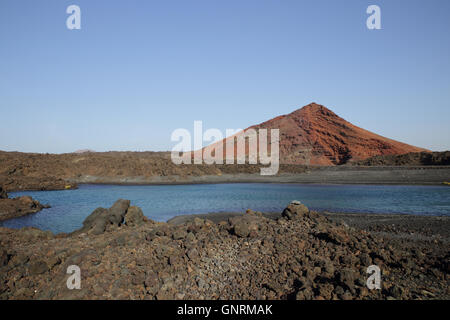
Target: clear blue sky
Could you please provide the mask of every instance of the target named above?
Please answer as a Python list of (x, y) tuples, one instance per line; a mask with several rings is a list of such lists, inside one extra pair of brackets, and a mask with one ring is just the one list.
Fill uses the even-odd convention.
[[(169, 139), (175, 128), (192, 129), (194, 120), (203, 120), (204, 128), (243, 128), (292, 111), (313, 101), (324, 105), (354, 124), (382, 135), (411, 144), (435, 150), (450, 150), (450, 1), (352, 0), (339, 1), (231, 0), (128, 1), (56, 0), (0, 0), (0, 150), (59, 153), (88, 148), (98, 151), (117, 150), (169, 150), (176, 144)], [(80, 5), (82, 13), (81, 30), (67, 30), (66, 25), (66, 8), (72, 4)], [(367, 30), (366, 25), (366, 7), (371, 4), (380, 5), (382, 30)]]

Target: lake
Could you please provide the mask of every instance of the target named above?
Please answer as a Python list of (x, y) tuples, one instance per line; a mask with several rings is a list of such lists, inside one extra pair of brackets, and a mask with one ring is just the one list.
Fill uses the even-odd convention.
[(240, 183), (236, 184), (159, 185), (139, 185), (135, 186), (113, 185), (81, 185), (77, 190), (10, 192), (10, 198), (28, 194), (40, 202), (53, 206), (38, 213), (0, 223), (3, 227), (16, 228), (31, 226), (54, 232), (70, 232), (82, 226), (82, 221), (97, 207), (108, 208), (119, 198), (131, 200), (131, 204), (141, 207), (146, 216), (156, 221), (165, 221), (177, 215), (216, 212), (241, 212), (249, 208), (256, 210), (270, 212), (280, 212), (292, 200), (299, 200), (312, 209), (321, 211), (342, 212), (393, 213), (428, 215), (450, 215), (450, 186), (410, 186), (388, 185), (333, 185)]

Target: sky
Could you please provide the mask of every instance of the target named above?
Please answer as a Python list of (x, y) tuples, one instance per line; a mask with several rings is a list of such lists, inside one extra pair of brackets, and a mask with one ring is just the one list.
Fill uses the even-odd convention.
[[(186, 128), (192, 132), (194, 120), (202, 120), (204, 129), (215, 128), (220, 130), (244, 128), (293, 111), (311, 102), (322, 104), (353, 124), (390, 138), (436, 151), (450, 150), (450, 1), (380, 0), (311, 1), (289, 0), (163, 0), (158, 1), (120, 0), (114, 1), (94, 0), (0, 0), (0, 150), (49, 153), (63, 153), (83, 149), (102, 151), (116, 150), (153, 151), (171, 150), (177, 143), (171, 141), (171, 133), (178, 128)], [(67, 7), (74, 4), (81, 8), (81, 30), (70, 30), (66, 27)], [(366, 25), (368, 6), (375, 4), (381, 8), (381, 30), (369, 30)]]

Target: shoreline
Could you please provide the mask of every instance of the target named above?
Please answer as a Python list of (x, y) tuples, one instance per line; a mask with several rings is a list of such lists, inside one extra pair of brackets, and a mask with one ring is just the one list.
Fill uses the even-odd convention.
[(262, 176), (258, 174), (250, 174), (246, 173), (236, 174), (209, 175), (193, 176), (157, 176), (145, 177), (141, 176), (131, 177), (115, 177), (93, 176), (88, 175), (73, 179), (67, 181), (79, 184), (142, 185), (175, 185), (198, 184), (255, 183), (288, 183), (311, 184), (355, 184), (368, 185), (372, 184), (377, 185), (444, 185), (443, 183), (450, 180), (450, 167), (317, 167), (311, 168), (306, 173), (280, 173), (275, 176)]
[(81, 186), (86, 186), (90, 185), (97, 186), (174, 186), (197, 185), (237, 184), (284, 184), (288, 185), (292, 184), (305, 185), (315, 185), (320, 186), (329, 185), (333, 186), (346, 185), (357, 185), (368, 186), (372, 185), (381, 186), (440, 186), (449, 186), (448, 182), (444, 181), (440, 182), (429, 182), (411, 181), (407, 182), (403, 181), (391, 181), (369, 182), (350, 181), (332, 182), (320, 182), (288, 181), (279, 181), (243, 180), (238, 180), (234, 181), (209, 181), (167, 182), (123, 182), (119, 181), (97, 182), (78, 182), (76, 187), (64, 189), (46, 189), (42, 190), (30, 188), (18, 189), (13, 189), (8, 191), (10, 194), (26, 192), (43, 192), (66, 191), (70, 191), (78, 189)]
[[(326, 210), (322, 211), (314, 211), (338, 223), (343, 221), (347, 224), (359, 229), (363, 229), (367, 228), (392, 226), (392, 223), (403, 226), (405, 228), (413, 228), (420, 233), (424, 231), (420, 229), (424, 226), (432, 227), (438, 233), (445, 234), (450, 244), (450, 216), (433, 214), (401, 213), (387, 213), (383, 212), (379, 213), (358, 211), (356, 212), (337, 212)], [(192, 222), (197, 218), (211, 221), (217, 224), (221, 222), (225, 222), (231, 218), (244, 216), (246, 212), (236, 212), (220, 211), (218, 212), (183, 214), (178, 215), (163, 221), (155, 221), (159, 223), (166, 223), (173, 226), (177, 226)], [(31, 212), (21, 215), (0, 220), (0, 228), (15, 230), (21, 230), (22, 228), (3, 227), (2, 223), (13, 219), (19, 218), (25, 215), (36, 214), (50, 207), (43, 206), (41, 210)], [(277, 219), (281, 216), (279, 212), (268, 212), (262, 211), (261, 215), (266, 218), (273, 220)], [(49, 231), (35, 227), (31, 227), (43, 231)], [(52, 232), (55, 235), (60, 234)]]
[(281, 170), (276, 176), (263, 176), (258, 173), (225, 173), (190, 175), (153, 175), (123, 176), (113, 175), (109, 176), (99, 175), (79, 175), (75, 177), (68, 175), (53, 177), (46, 176), (38, 177), (4, 178), (3, 183), (0, 175), (0, 184), (9, 192), (67, 190), (76, 189), (78, 185), (86, 184), (101, 185), (174, 185), (207, 184), (252, 183), (307, 184), (328, 185), (346, 185), (350, 184), (361, 185), (443, 185), (450, 180), (450, 166), (417, 166), (403, 167), (395, 166), (389, 167), (385, 166), (375, 167), (351, 166), (336, 166), (334, 167), (308, 167), (305, 172), (289, 172)]
[[(311, 185), (363, 185), (396, 186), (446, 186), (445, 182), (438, 183), (414, 182), (405, 183), (401, 182), (379, 182), (375, 183), (353, 182), (334, 182), (330, 183), (326, 182), (296, 182), (274, 181), (261, 181), (243, 180), (241, 181), (215, 181), (207, 182), (209, 181), (201, 182), (178, 182), (170, 183), (172, 182), (162, 183), (150, 183), (146, 182), (140, 183), (114, 182), (98, 182), (78, 183), (78, 185), (98, 185), (121, 186), (161, 186), (194, 185), (205, 185), (228, 184), (288, 184)], [(61, 190), (39, 190), (28, 189), (24, 190), (11, 191), (12, 193), (16, 192), (29, 191), (63, 191)], [(77, 190), (75, 188), (67, 190)]]

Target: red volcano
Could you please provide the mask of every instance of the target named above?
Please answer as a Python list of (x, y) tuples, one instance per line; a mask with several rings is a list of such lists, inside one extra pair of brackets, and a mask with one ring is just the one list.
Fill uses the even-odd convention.
[(258, 129), (280, 129), (280, 162), (287, 164), (336, 165), (364, 159), (378, 155), (403, 154), (411, 152), (423, 152), (428, 150), (403, 143), (381, 136), (358, 127), (338, 116), (332, 111), (321, 105), (312, 103), (287, 115), (283, 115), (249, 128)]

